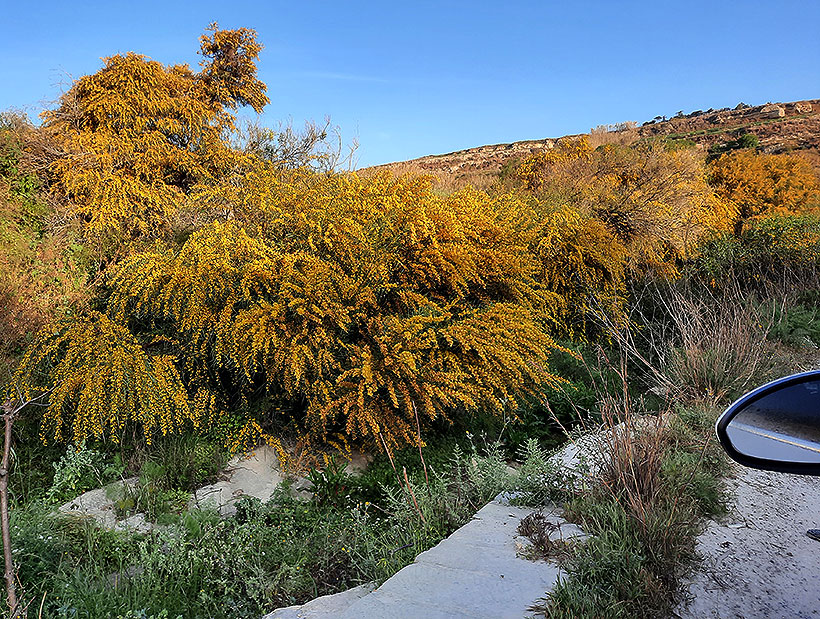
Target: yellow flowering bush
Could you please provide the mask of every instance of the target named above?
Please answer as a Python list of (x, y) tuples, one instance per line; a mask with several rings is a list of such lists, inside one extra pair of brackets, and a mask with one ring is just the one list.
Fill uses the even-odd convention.
[[(129, 404), (128, 395), (110, 397), (118, 421), (133, 420), (148, 432), (170, 430), (186, 419), (195, 425), (212, 424), (224, 410), (240, 407), (265, 392), (290, 413), (309, 436), (323, 440), (350, 440), (394, 447), (416, 440), (419, 427), (456, 414), (513, 412), (516, 398), (561, 380), (549, 372), (547, 358), (556, 345), (546, 331), (561, 303), (539, 280), (543, 267), (530, 250), (530, 240), (511, 222), (515, 209), (523, 211), (526, 204), (468, 189), (445, 198), (435, 194), (428, 180), (379, 174), (365, 179), (353, 174), (317, 174), (305, 171), (280, 172), (261, 163), (241, 186), (215, 186), (201, 199), (224, 202), (234, 216), (202, 226), (178, 249), (160, 246), (126, 257), (108, 283), (107, 315), (68, 329), (52, 344), (34, 346), (21, 376), (48, 357), (83, 368), (93, 359), (117, 359), (102, 382), (94, 372), (79, 373), (66, 383), (63, 370), (50, 372), (50, 384), (59, 384), (47, 420), (51, 429), (60, 415), (72, 409), (76, 420), (101, 417), (95, 398), (117, 391), (126, 371), (125, 356), (147, 368), (138, 379), (149, 383), (132, 389), (148, 389), (163, 377), (162, 393), (175, 407), (169, 410)], [(261, 410), (237, 435), (262, 436), (272, 417)], [(88, 335), (91, 325), (104, 325), (113, 334), (103, 342)], [(100, 431), (78, 420), (75, 435)], [(115, 338), (119, 349), (99, 348)], [(144, 417), (155, 409), (156, 420)]]
[(649, 268), (668, 274), (674, 274), (678, 262), (690, 256), (704, 235), (712, 231), (725, 229), (731, 217), (729, 204), (715, 196), (707, 181), (706, 169), (702, 157), (690, 149), (670, 149), (659, 143), (641, 143), (631, 146), (605, 145), (592, 150), (584, 136), (576, 141), (560, 143), (555, 149), (536, 153), (523, 161), (517, 169), (517, 174), (527, 189), (541, 200), (551, 205), (569, 207), (588, 220), (596, 219), (623, 248), (625, 265), (628, 270), (642, 272)]
[(51, 389), (48, 408), (43, 415), (41, 435), (44, 440), (72, 439), (77, 444), (87, 438), (108, 439), (117, 442), (128, 424), (133, 424), (141, 428), (148, 443), (157, 432), (164, 434), (176, 431), (187, 422), (194, 421), (193, 412), (172, 355), (149, 353), (130, 331), (101, 314), (92, 313), (87, 317), (64, 323), (42, 332), (23, 357), (15, 377), (25, 399), (45, 389)]
[(581, 213), (574, 209), (566, 207), (545, 215), (533, 245), (533, 251), (540, 264), (539, 280), (558, 297), (558, 311), (554, 329), (574, 339), (584, 339), (589, 331), (588, 323), (591, 316), (605, 316), (615, 324), (624, 321), (626, 298), (625, 271), (629, 251), (601, 220)]
[(781, 154), (759, 154), (745, 149), (725, 154), (711, 162), (709, 166), (710, 180), (717, 193), (727, 204), (730, 210), (734, 236), (741, 237), (746, 223), (757, 218), (776, 215), (795, 215), (815, 211), (820, 207), (820, 180), (808, 161), (800, 156)]
[(54, 189), (67, 199), (68, 209), (82, 221), (85, 234), (99, 242), (117, 245), (140, 237), (155, 236), (167, 228), (168, 218), (176, 212), (195, 184), (219, 177), (235, 166), (242, 155), (230, 146), (227, 136), (234, 128), (233, 110), (244, 104), (259, 112), (268, 101), (265, 84), (257, 79), (256, 61), (262, 48), (256, 41), (255, 32), (249, 29), (219, 30), (214, 24), (201, 40), (202, 70), (194, 73), (187, 65), (165, 65), (133, 52), (104, 59), (105, 66), (96, 73), (79, 78), (61, 98), (58, 108), (43, 112), (44, 130), (60, 155), (52, 160), (49, 170), (55, 181)]

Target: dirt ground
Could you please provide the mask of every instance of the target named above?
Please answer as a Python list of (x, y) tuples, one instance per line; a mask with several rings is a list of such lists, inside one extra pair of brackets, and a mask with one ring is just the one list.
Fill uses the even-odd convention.
[(728, 481), (729, 490), (737, 498), (727, 517), (720, 522), (711, 522), (699, 539), (697, 549), (704, 560), (690, 580), (688, 606), (682, 603), (675, 616), (683, 618), (791, 618), (820, 617), (820, 542), (812, 540), (804, 534), (808, 528), (820, 528), (820, 477), (801, 476), (755, 470), (737, 466), (736, 476)]

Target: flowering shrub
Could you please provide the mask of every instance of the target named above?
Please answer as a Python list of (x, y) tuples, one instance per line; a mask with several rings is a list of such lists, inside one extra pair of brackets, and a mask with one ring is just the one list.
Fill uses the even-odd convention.
[[(542, 267), (529, 250), (531, 241), (506, 220), (522, 205), (469, 190), (441, 199), (426, 180), (378, 175), (365, 180), (354, 175), (280, 174), (270, 170), (249, 177), (234, 219), (204, 225), (177, 250), (160, 247), (128, 257), (112, 277), (106, 315), (94, 315), (39, 338), (26, 357), (17, 378), (29, 386), (56, 387), (43, 422), (46, 434), (60, 439), (70, 418), (73, 438), (121, 434), (127, 421), (139, 425), (146, 434), (172, 432), (185, 423), (206, 427), (227, 410), (253, 398), (261, 387), (289, 410), (306, 435), (324, 440), (335, 435), (391, 448), (417, 440), (418, 427), (435, 419), (480, 410), (501, 415), (519, 397), (561, 380), (548, 371), (547, 356), (556, 346), (546, 330), (560, 299), (543, 285)], [(263, 410), (239, 431), (262, 437), (267, 419)], [(36, 373), (48, 359), (53, 365), (38, 384)], [(257, 211), (246, 211), (254, 194)]]

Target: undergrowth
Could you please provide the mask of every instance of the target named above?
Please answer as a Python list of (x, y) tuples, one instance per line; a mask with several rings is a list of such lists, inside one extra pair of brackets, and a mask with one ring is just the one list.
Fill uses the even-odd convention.
[(190, 510), (173, 517), (167, 514), (161, 526), (146, 534), (103, 530), (84, 520), (55, 514), (45, 501), (37, 501), (12, 512), (12, 536), (21, 584), (29, 603), (27, 616), (36, 618), (43, 603), (42, 617), (257, 617), (278, 607), (299, 603), (366, 582), (384, 580), (469, 520), (480, 507), (512, 483), (500, 445), (491, 443), (481, 450), (453, 447), (447, 460), (440, 456), (425, 469), (414, 469), (405, 478), (406, 466), (391, 471), (393, 478), (374, 492), (370, 481), (333, 469), (336, 481), (316, 488), (315, 499), (305, 502), (296, 499), (285, 483), (266, 504), (246, 496), (238, 502), (236, 516), (222, 519), (215, 511)]
[(655, 617), (668, 615), (677, 599), (679, 578), (695, 560), (694, 542), (705, 517), (715, 516), (726, 510), (721, 475), (725, 473), (725, 461), (711, 433), (715, 413), (707, 409), (684, 409), (639, 417), (632, 409), (632, 402), (604, 401), (606, 420), (601, 441), (602, 465), (583, 488), (572, 495), (565, 504), (565, 516), (581, 525), (588, 537), (585, 542), (572, 545), (569, 556), (563, 562), (564, 575), (539, 608), (547, 617)]

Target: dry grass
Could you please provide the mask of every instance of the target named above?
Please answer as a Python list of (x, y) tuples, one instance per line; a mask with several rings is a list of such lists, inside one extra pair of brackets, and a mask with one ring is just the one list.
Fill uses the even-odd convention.
[(541, 511), (536, 511), (522, 519), (517, 529), (518, 534), (530, 540), (531, 545), (526, 552), (526, 557), (532, 560), (538, 559), (547, 560), (551, 559), (564, 560), (568, 558), (570, 551), (571, 543), (564, 540), (561, 531), (561, 526), (559, 522), (551, 522)]
[(443, 195), (448, 195), (466, 187), (471, 187), (481, 190), (487, 190), (497, 183), (499, 176), (497, 171), (491, 170), (454, 170), (434, 169), (423, 165), (415, 161), (410, 161), (363, 169), (356, 172), (363, 177), (385, 169), (397, 176), (428, 176), (433, 178), (435, 190)]
[(784, 363), (775, 344), (766, 339), (775, 317), (771, 307), (757, 301), (733, 285), (718, 289), (682, 282), (668, 284), (649, 282), (641, 291), (634, 291), (635, 301), (632, 306), (627, 329), (607, 322), (604, 326), (616, 343), (644, 373), (652, 392), (668, 400), (704, 402), (715, 404), (736, 397), (755, 385), (773, 378)]
[[(566, 518), (580, 523), (590, 536), (584, 544), (571, 547), (564, 564), (567, 575), (549, 595), (547, 601), (536, 609), (548, 617), (609, 616), (616, 617), (648, 617), (665, 616), (677, 600), (680, 576), (694, 558), (694, 542), (700, 526), (702, 483), (705, 477), (710, 488), (719, 487), (719, 482), (704, 464), (705, 449), (699, 452), (699, 440), (685, 447), (678, 440), (675, 428), (677, 417), (670, 410), (660, 414), (643, 414), (641, 403), (621, 394), (604, 395), (599, 405), (604, 422), (600, 435), (600, 465), (588, 481), (588, 486), (565, 506)], [(548, 551), (557, 551), (548, 545)]]
[(631, 144), (639, 138), (639, 131), (635, 124), (636, 123), (628, 122), (613, 126), (605, 125), (601, 125), (590, 130), (589, 137), (589, 143), (592, 148), (596, 148), (600, 146), (610, 144), (624, 146)]
[[(695, 558), (694, 544), (704, 516), (722, 512), (724, 502), (721, 478), (725, 465), (713, 433), (715, 409), (703, 406), (673, 410), (668, 403), (657, 412), (648, 412), (642, 396), (636, 396), (636, 386), (628, 372), (635, 367), (650, 364), (628, 337), (616, 332), (614, 358), (599, 350), (599, 362), (614, 379), (594, 382), (598, 395), (597, 411), (603, 421), (596, 435), (585, 484), (578, 488), (565, 507), (566, 518), (579, 523), (590, 536), (584, 544), (572, 546), (562, 564), (567, 573), (543, 604), (533, 608), (548, 617), (608, 616), (625, 618), (667, 616), (680, 594), (680, 578)], [(708, 323), (704, 308), (698, 306), (697, 325), (687, 324), (684, 316), (693, 312), (693, 306), (677, 299), (681, 325), (672, 320), (662, 342), (673, 333), (689, 342), (690, 366), (697, 368), (695, 340), (706, 346), (710, 330), (716, 325)], [(650, 376), (656, 373), (670, 385), (684, 376), (674, 376), (667, 365), (660, 369), (652, 367)], [(748, 355), (758, 360), (760, 338), (740, 335), (754, 342)], [(739, 364), (739, 360), (723, 354), (722, 361)], [(731, 346), (730, 338), (709, 345)], [(737, 321), (747, 320), (749, 315), (738, 313)], [(556, 551), (547, 544), (547, 551)]]
[(716, 401), (735, 396), (771, 376), (774, 367), (766, 340), (771, 317), (761, 315), (761, 310), (747, 301), (730, 297), (718, 299), (716, 303), (677, 294), (669, 298), (669, 308), (679, 339), (676, 346), (671, 348), (665, 363), (665, 371), (670, 380), (686, 396)]

